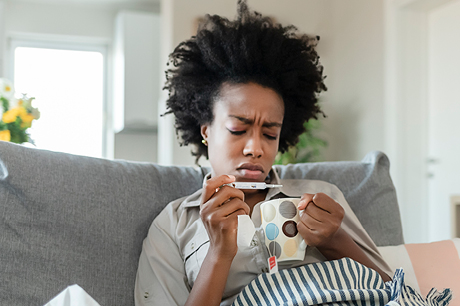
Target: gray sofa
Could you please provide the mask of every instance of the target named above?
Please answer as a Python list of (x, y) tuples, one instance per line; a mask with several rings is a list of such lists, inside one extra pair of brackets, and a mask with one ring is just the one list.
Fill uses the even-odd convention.
[[(122, 305), (133, 305), (133, 291), (138, 260), (143, 240), (153, 219), (170, 200), (192, 193), (200, 187), (203, 177), (208, 170), (189, 167), (168, 167), (147, 163), (99, 159), (34, 149), (0, 141), (0, 305), (43, 305), (69, 285), (78, 284), (103, 306)], [(276, 166), (281, 178), (304, 178), (326, 180), (338, 186), (378, 246), (403, 244), (401, 224), (396, 195), (389, 173), (389, 161), (382, 152), (371, 152), (360, 162), (331, 162)]]

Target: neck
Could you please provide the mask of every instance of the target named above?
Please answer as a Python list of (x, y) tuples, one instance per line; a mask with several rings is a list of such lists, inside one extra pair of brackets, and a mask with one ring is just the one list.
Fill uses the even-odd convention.
[(256, 192), (252, 191), (252, 192), (245, 193), (245, 201), (248, 205), (250, 208), (250, 217), (252, 214), (252, 212), (255, 205), (260, 202), (264, 200), (268, 191), (267, 189), (263, 190), (257, 190)]

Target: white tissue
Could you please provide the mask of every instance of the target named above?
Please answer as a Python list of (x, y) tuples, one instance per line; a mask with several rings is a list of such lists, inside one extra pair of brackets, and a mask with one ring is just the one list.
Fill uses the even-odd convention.
[(101, 306), (94, 299), (79, 286), (75, 284), (75, 285), (70, 286), (65, 289), (59, 294), (54, 298), (43, 306)]
[(250, 244), (254, 236), (255, 232), (255, 228), (254, 224), (251, 219), (248, 215), (238, 215), (238, 221), (237, 240), (237, 244), (239, 248), (245, 247), (249, 247)]

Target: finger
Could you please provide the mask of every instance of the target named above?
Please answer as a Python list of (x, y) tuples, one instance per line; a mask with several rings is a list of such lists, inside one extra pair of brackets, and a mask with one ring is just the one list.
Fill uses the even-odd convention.
[[(231, 210), (222, 208), (212, 211), (205, 215), (201, 216), (204, 223), (209, 224), (213, 228), (218, 230), (231, 229), (237, 229), (237, 224), (238, 215), (244, 215), (246, 214), (245, 210), (243, 206), (238, 204), (236, 205), (231, 205), (235, 209)], [(236, 201), (238, 200), (233, 200)], [(234, 204), (236, 203), (231, 203)]]
[(240, 208), (240, 209), (233, 211), (231, 214), (227, 215), (227, 219), (234, 218), (238, 218), (239, 215), (246, 215), (250, 214), (243, 208)]
[(229, 230), (233, 230), (237, 228), (237, 221), (222, 215), (220, 211), (214, 211), (209, 214), (205, 216), (202, 216), (202, 220), (205, 225), (208, 229), (208, 233), (217, 233), (222, 232), (220, 233), (226, 232)]
[(320, 222), (324, 221), (330, 218), (332, 214), (328, 212), (319, 207), (315, 204), (316, 203), (311, 202), (307, 206), (302, 212), (302, 214), (298, 214), (302, 217), (307, 216), (316, 220)]
[(239, 211), (243, 214), (249, 215), (250, 210), (249, 206), (245, 202), (238, 198), (234, 198), (227, 202), (223, 205), (218, 208), (223, 217), (224, 216), (227, 217)]
[(308, 227), (309, 226), (301, 222), (297, 223), (297, 228), (299, 233), (304, 240), (307, 245), (312, 246), (317, 246), (319, 242), (318, 236), (316, 230)]
[(302, 196), (300, 202), (299, 200), (298, 209), (300, 210), (304, 210), (308, 204), (309, 202), (313, 201), (314, 194), (312, 194), (304, 193)]
[(324, 222), (322, 222), (319, 220), (314, 218), (307, 214), (305, 214), (300, 218), (300, 222), (308, 228), (309, 230), (314, 231), (315, 231), (323, 227), (324, 227)]
[[(200, 215), (206, 216), (212, 214), (217, 211), (219, 216), (224, 217), (239, 209), (243, 209), (244, 212), (249, 215), (250, 209), (248, 205), (244, 201), (244, 193), (240, 190), (231, 187), (225, 186), (210, 199), (205, 203), (200, 203)], [(238, 203), (236, 207), (233, 204)]]
[(339, 204), (333, 199), (327, 195), (323, 193), (318, 193), (314, 195), (313, 199), (313, 203), (318, 207), (323, 210), (328, 212), (331, 213), (337, 209), (340, 204)]
[(210, 178), (210, 179), (205, 181), (203, 185), (202, 202), (203, 203), (207, 202), (216, 192), (216, 189), (222, 185), (234, 182), (237, 179), (232, 175), (221, 175), (219, 176)]
[(201, 206), (211, 206), (215, 208), (224, 205), (232, 199), (235, 198), (241, 199), (239, 200), (244, 201), (244, 192), (241, 190), (227, 186), (222, 186), (224, 187), (219, 188), (218, 192), (215, 192), (209, 201), (201, 204)]
[(304, 239), (307, 244), (307, 245), (311, 245), (311, 240), (313, 236), (314, 238), (315, 233), (314, 229), (311, 228), (303, 222), (301, 221), (300, 220), (297, 224), (297, 229), (302, 238)]
[(345, 213), (345, 211), (343, 207), (336, 201), (327, 195), (323, 193), (319, 193), (317, 194), (316, 194), (313, 200), (316, 206), (322, 209), (328, 213), (330, 217), (341, 222), (344, 217)]
[(332, 199), (329, 197), (327, 201), (332, 201), (328, 205), (330, 204), (329, 211), (326, 210), (316, 204), (315, 202), (310, 202), (304, 211), (299, 212), (300, 218), (310, 218), (315, 220), (321, 223), (326, 224), (332, 225), (334, 227), (338, 226), (342, 221), (345, 213), (343, 207)]

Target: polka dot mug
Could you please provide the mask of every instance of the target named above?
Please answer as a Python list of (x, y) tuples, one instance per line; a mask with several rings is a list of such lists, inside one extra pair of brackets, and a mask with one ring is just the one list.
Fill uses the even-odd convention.
[(264, 230), (265, 242), (271, 256), (276, 256), (278, 262), (282, 262), (300, 260), (304, 260), (306, 247), (307, 247), (306, 243), (298, 232), (297, 225), (300, 219), (297, 207), (300, 200), (299, 198), (280, 198), (262, 203), (260, 207), (261, 212), (262, 226), (263, 230)]

